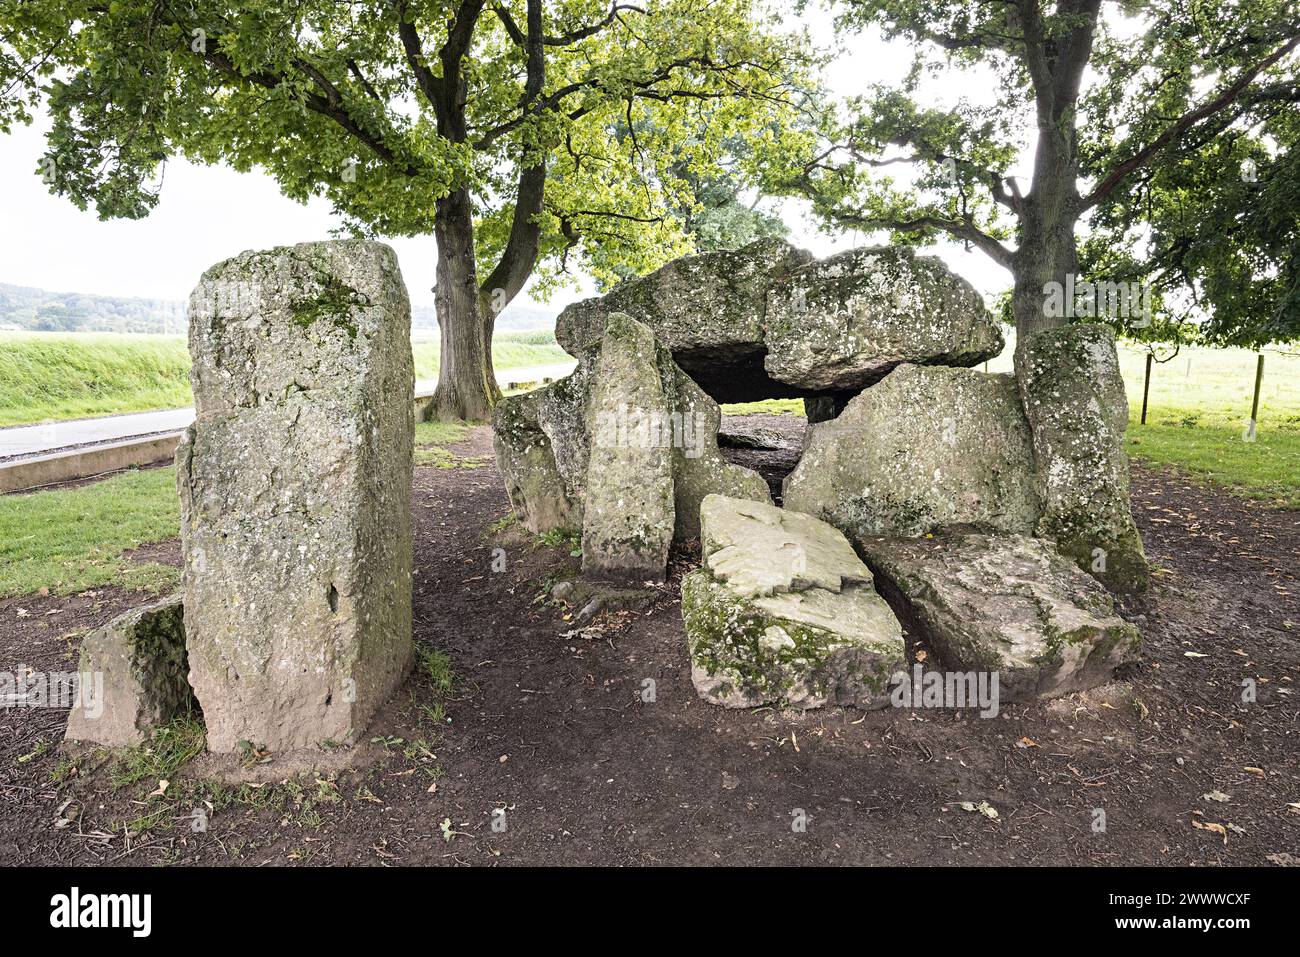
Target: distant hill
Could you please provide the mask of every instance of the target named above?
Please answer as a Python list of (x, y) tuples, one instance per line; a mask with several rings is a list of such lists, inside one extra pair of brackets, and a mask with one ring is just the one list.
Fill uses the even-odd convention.
[[(184, 302), (171, 300), (157, 300), (78, 293), (59, 293), (36, 288), (0, 283), (0, 330), (83, 332), (148, 333), (183, 333), (187, 326)], [(525, 306), (510, 305), (497, 319), (496, 328), (498, 332), (553, 330), (557, 311)], [(433, 307), (417, 305), (412, 308), (412, 328), (430, 330), (438, 328)]]

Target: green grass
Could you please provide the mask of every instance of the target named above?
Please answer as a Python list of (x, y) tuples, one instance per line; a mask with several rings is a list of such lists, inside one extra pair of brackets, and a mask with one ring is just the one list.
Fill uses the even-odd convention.
[(455, 421), (451, 422), (420, 422), (416, 424), (414, 440), (414, 465), (419, 466), (431, 466), (444, 469), (482, 467), (485, 463), (478, 457), (458, 456), (445, 447), (464, 440), (472, 426), (468, 423)]
[(1240, 496), (1264, 500), (1279, 507), (1300, 508), (1300, 357), (1267, 351), (1255, 442), (1244, 441), (1251, 409), (1257, 354), (1243, 350), (1182, 349), (1172, 361), (1153, 365), (1146, 426), (1140, 422), (1145, 359), (1142, 350), (1126, 347), (1120, 349), (1121, 368), (1130, 402), (1130, 422), (1127, 438), (1130, 454), (1151, 464), (1173, 466), (1200, 480), (1220, 485)]
[(769, 414), (790, 415), (801, 417), (805, 415), (803, 399), (768, 399), (750, 402), (722, 405), (722, 412), (727, 415), (743, 415), (765, 413)]
[[(193, 401), (189, 381), (190, 360), (183, 336), (92, 334), (25, 333), (0, 333), (0, 427), (57, 420), (188, 406)], [(503, 333), (494, 339), (494, 363), (497, 371), (571, 361), (548, 332)], [(416, 379), (433, 379), (438, 375), (440, 350), (438, 340), (419, 340), (412, 343)]]
[(184, 339), (179, 336), (90, 334), (78, 335), (7, 333), (0, 336), (0, 426), (146, 410), (188, 406), (191, 400), (188, 374), (190, 362)]
[(205, 748), (205, 729), (201, 719), (192, 715), (175, 719), (154, 731), (149, 744), (127, 749), (115, 758), (110, 780), (112, 787), (124, 787), (143, 780), (156, 784), (163, 779), (170, 779), (180, 768)]
[(121, 553), (140, 545), (172, 538), (179, 533), (179, 509), (173, 468), (128, 472), (85, 486), (25, 494), (0, 496), (0, 597), (32, 593), (44, 587), (59, 595), (108, 584), (159, 591), (177, 583), (180, 570), (156, 563), (132, 561)]

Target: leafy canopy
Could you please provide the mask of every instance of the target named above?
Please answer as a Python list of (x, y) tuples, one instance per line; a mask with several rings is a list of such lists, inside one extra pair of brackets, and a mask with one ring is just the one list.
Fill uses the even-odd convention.
[[(475, 198), (479, 267), (484, 273), (508, 246), (523, 168), (546, 163), (545, 202), (533, 217), (550, 282), (574, 256), (606, 281), (624, 270), (643, 271), (691, 248), (684, 220), (665, 211), (700, 207), (694, 186), (718, 175), (729, 138), (753, 138), (757, 148), (783, 148), (783, 130), (801, 105), (811, 58), (801, 37), (781, 33), (774, 18), (751, 0), (656, 0), (642, 6), (598, 0), (297, 0), (0, 0), (0, 123), (29, 122), (43, 86), (54, 123), (41, 171), (53, 189), (103, 217), (143, 217), (156, 205), (168, 156), (267, 170), (293, 199), (326, 196), (360, 235), (419, 235), (431, 233), (436, 199), (463, 187)], [(445, 51), (461, 42), (463, 95), (442, 111), (434, 103), (447, 86)], [(530, 69), (534, 25), (541, 29), (544, 71)]]
[[(838, 0), (838, 27), (913, 45), (912, 69), (895, 83), (873, 85), (822, 126), (823, 146), (810, 161), (773, 167), (773, 176), (813, 198), (816, 210), (833, 227), (891, 231), (896, 241), (923, 245), (946, 235), (983, 251), (1014, 274), (1025, 266), (1025, 247), (1047, 216), (1080, 224), (1079, 273), (1108, 281), (1146, 281), (1171, 314), (1163, 330), (1185, 330), (1190, 319), (1208, 341), (1249, 345), (1300, 337), (1300, 161), (1296, 155), (1300, 90), (1297, 70), (1300, 17), (1294, 0), (1095, 0), (960, 2), (941, 0)], [(962, 93), (939, 103), (930, 79), (960, 77)], [(1019, 157), (1033, 168), (1030, 177), (1007, 176)]]

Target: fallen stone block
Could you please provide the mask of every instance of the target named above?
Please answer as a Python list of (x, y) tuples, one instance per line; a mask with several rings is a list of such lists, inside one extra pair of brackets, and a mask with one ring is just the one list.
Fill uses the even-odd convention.
[(904, 650), (900, 624), (872, 585), (872, 576), (841, 533), (825, 523), (763, 503), (709, 495), (701, 506), (701, 539), (705, 566), (685, 576), (682, 588), (682, 609), (692, 666), (692, 681), (701, 699), (734, 709), (779, 703), (800, 709), (833, 704), (878, 708), (889, 703), (888, 678), (903, 666)]
[(1136, 627), (1117, 616), (1107, 590), (1054, 550), (1050, 542), (1028, 537), (966, 534), (909, 539), (859, 538), (854, 542), (876, 575), (875, 581), (915, 638), (924, 642), (942, 667), (952, 672), (998, 672), (1001, 699), (1011, 702), (1053, 697), (1109, 682), (1116, 667), (1134, 658), (1141, 640)]
[(187, 680), (186, 633), (181, 595), (175, 595), (157, 602), (132, 609), (90, 633), (82, 642), (79, 669), (78, 696), (68, 717), (65, 739), (112, 747), (138, 746), (149, 740), (154, 730), (191, 711), (195, 699)]
[(810, 425), (804, 454), (783, 485), (784, 506), (822, 518), (852, 537), (866, 535), (915, 536), (952, 526), (969, 525), (1006, 533), (1032, 533), (1041, 513), (1033, 483), (1033, 450), (1014, 377), (955, 368), (903, 365), (853, 399), (835, 419)]
[(208, 269), (190, 300), (190, 343), (196, 419), (178, 451), (187, 643), (191, 681), (203, 710), (211, 751), (233, 751), (245, 740), (276, 752), (353, 740), (405, 676), (411, 656), (411, 491), (413, 422), (409, 303), (393, 250), (373, 242), (325, 242), (244, 254)]
[(1041, 332), (1027, 338), (1015, 356), (1016, 375), (1033, 442), (1036, 463), (1035, 482), (1042, 509), (1036, 533), (1055, 542), (1060, 551), (1115, 592), (1144, 592), (1149, 584), (1149, 570), (1139, 532), (1132, 517), (1128, 458), (1123, 443), (1128, 417), (1128, 403), (1118, 364), (1113, 330), (1101, 325), (1079, 324)]

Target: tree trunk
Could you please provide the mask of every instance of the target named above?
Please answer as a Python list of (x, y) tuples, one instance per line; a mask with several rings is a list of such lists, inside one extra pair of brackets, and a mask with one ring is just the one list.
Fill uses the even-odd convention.
[(490, 418), (493, 401), (487, 378), (489, 370), (476, 273), (472, 208), (468, 191), (461, 189), (437, 200), (435, 231), (438, 255), (435, 300), (441, 339), (441, 352), (438, 384), (434, 394), (430, 417), (439, 420), (457, 419), (483, 421)]
[(1054, 222), (1032, 224), (1034, 213), (1027, 217), (1022, 240), (1013, 262), (1014, 277), (1012, 307), (1017, 333), (1017, 347), (1036, 332), (1065, 325), (1069, 322), (1067, 295), (1072, 286), (1071, 277), (1077, 278), (1078, 260), (1077, 245), (1074, 234), (1074, 218), (1057, 213), (1052, 218)]
[(496, 378), (493, 356), (493, 340), (495, 329), (496, 310), (490, 297), (484, 297), (480, 292), (480, 314), (482, 319), (484, 342), (485, 366), (488, 391), (491, 398), (494, 403), (503, 397)]
[(1071, 305), (1068, 300), (1078, 269), (1078, 249), (1074, 229), (1079, 216), (1080, 200), (1077, 190), (1078, 165), (1076, 136), (1072, 119), (1056, 117), (1045, 123), (1040, 120), (1040, 136), (1035, 155), (1032, 192), (1024, 199), (1018, 248), (1012, 260), (1013, 284), (1012, 310), (1017, 332), (1017, 352), (1033, 333), (1068, 324)]

